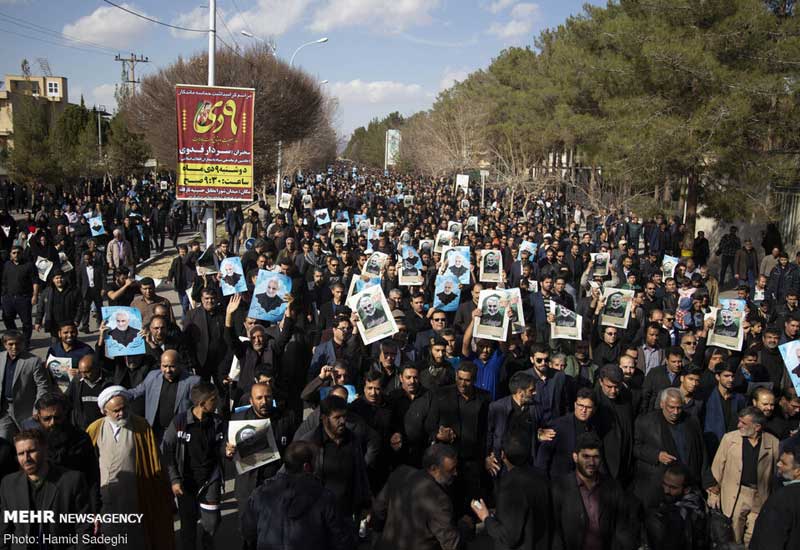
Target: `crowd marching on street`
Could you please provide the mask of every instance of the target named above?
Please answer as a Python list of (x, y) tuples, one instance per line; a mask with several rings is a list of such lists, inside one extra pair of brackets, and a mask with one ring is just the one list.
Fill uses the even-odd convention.
[[(162, 550), (224, 547), (217, 534), (228, 480), (234, 479), (236, 518), (244, 549), (453, 549), (469, 547), (480, 536), (498, 549), (599, 550), (746, 548), (753, 550), (800, 549), (800, 267), (773, 224), (753, 243), (731, 226), (717, 244), (698, 231), (691, 252), (682, 249), (686, 229), (674, 211), (648, 216), (614, 207), (596, 212), (557, 192), (528, 193), (510, 200), (510, 191), (454, 177), (437, 179), (371, 170), (340, 161), (325, 171), (286, 179), (277, 202), (216, 203), (226, 236), (206, 248), (204, 240), (178, 238), (203, 226), (206, 204), (175, 200), (175, 185), (158, 181), (93, 182), (71, 192), (8, 185), (0, 190), (3, 345), (0, 366), (0, 510), (100, 514), (98, 521), (25, 522), (20, 515), (0, 518), (0, 548), (128, 548)], [(149, 257), (177, 250), (163, 281), (137, 273)], [(42, 350), (32, 348), (39, 335), (49, 339)], [(167, 287), (178, 293), (172, 301), (158, 293)], [(36, 536), (36, 544), (14, 542)]]

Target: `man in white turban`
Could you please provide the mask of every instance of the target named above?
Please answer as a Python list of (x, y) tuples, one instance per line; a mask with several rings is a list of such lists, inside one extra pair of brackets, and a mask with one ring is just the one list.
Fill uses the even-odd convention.
[(98, 405), (104, 416), (89, 425), (87, 430), (99, 458), (102, 513), (143, 513), (141, 524), (106, 524), (102, 526), (104, 534), (128, 534), (127, 543), (118, 547), (160, 550), (174, 550), (174, 542), (170, 488), (162, 475), (158, 449), (153, 432), (145, 419), (129, 412), (130, 391), (116, 384), (103, 390), (98, 397)]

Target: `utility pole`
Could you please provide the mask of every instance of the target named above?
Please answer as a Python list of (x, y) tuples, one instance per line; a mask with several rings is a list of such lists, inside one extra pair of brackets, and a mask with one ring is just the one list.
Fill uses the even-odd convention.
[[(208, 67), (207, 82), (208, 86), (215, 86), (215, 61), (216, 39), (216, 0), (209, 0), (209, 20), (208, 43)], [(212, 201), (205, 207), (206, 237), (206, 248), (213, 246), (215, 241), (216, 215), (216, 203)]]
[(141, 55), (137, 56), (135, 54), (131, 53), (129, 57), (121, 57), (118, 53), (115, 57), (115, 61), (119, 61), (123, 63), (123, 67), (128, 67), (128, 75), (125, 82), (131, 85), (132, 95), (135, 96), (136, 90), (136, 84), (141, 82), (135, 79), (135, 67), (136, 63), (145, 63), (149, 62), (149, 58)]

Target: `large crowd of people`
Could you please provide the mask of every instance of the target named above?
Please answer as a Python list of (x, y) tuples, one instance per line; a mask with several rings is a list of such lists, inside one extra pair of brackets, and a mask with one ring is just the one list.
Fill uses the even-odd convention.
[[(7, 208), (1, 212), (3, 335), (0, 368), (0, 510), (88, 514), (92, 521), (26, 521), (21, 514), (0, 517), (0, 548), (59, 548), (74, 536), (77, 548), (213, 549), (230, 479), (244, 549), (348, 549), (373, 543), (375, 548), (451, 550), (468, 546), (480, 531), (499, 549), (576, 550), (699, 549), (740, 545), (755, 550), (800, 548), (800, 355), (786, 354), (800, 347), (800, 266), (789, 257), (774, 226), (769, 226), (758, 246), (731, 228), (714, 248), (700, 231), (690, 253), (682, 247), (686, 229), (671, 212), (646, 217), (614, 208), (595, 212), (556, 192), (516, 196), (512, 208), (506, 189), (463, 187), (463, 181), (366, 170), (339, 162), (323, 173), (286, 180), (279, 204), (218, 205), (227, 237), (206, 248), (199, 240), (179, 241), (182, 229), (201, 225), (206, 205), (175, 200), (172, 187), (138, 180), (113, 187), (95, 183), (74, 194), (33, 189), (33, 212), (24, 188), (2, 188)], [(136, 273), (141, 261), (165, 249), (166, 236), (178, 250), (163, 281)], [(48, 339), (47, 350), (31, 350), (33, 330)], [(469, 252), (451, 259), (443, 246)], [(518, 308), (506, 302), (518, 292)]]

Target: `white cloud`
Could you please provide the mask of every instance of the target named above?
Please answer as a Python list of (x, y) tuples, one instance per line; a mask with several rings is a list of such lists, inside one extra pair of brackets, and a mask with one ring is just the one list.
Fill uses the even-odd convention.
[(345, 82), (333, 82), (328, 86), (330, 95), (339, 99), (342, 117), (338, 124), (339, 133), (348, 136), (356, 127), (365, 125), (374, 118), (381, 118), (394, 111), (398, 111), (405, 116), (430, 107), (436, 95), (417, 84), (411, 84), (393, 81), (374, 81), (352, 80)]
[[(101, 6), (90, 14), (79, 18), (73, 23), (68, 24), (63, 27), (62, 32), (67, 35), (80, 38), (84, 37), (95, 42), (114, 47), (126, 47), (130, 45), (147, 32), (152, 24), (145, 20), (110, 6)], [(143, 15), (144, 11), (124, 2), (122, 6)]]
[[(209, 11), (207, 7), (199, 7), (199, 6), (186, 13), (183, 13), (170, 22), (173, 25), (179, 26), (192, 29), (207, 29), (209, 26)], [(175, 29), (169, 29), (172, 36), (178, 38), (186, 39), (207, 38), (208, 34), (189, 31), (183, 31)], [(222, 27), (222, 22), (219, 20), (225, 15), (222, 10), (217, 9), (217, 19), (218, 27)]]
[(408, 84), (392, 81), (374, 81), (370, 82), (357, 79), (346, 82), (334, 82), (331, 86), (331, 95), (337, 97), (344, 103), (367, 103), (371, 104), (384, 103), (401, 103), (418, 101), (428, 95), (419, 84)]
[(88, 108), (90, 108), (94, 105), (104, 105), (109, 113), (113, 112), (116, 108), (115, 89), (115, 85), (111, 84), (103, 84), (93, 88), (84, 98)]
[(538, 4), (530, 3), (518, 3), (511, 9), (510, 14), (511, 19), (504, 23), (494, 22), (489, 26), (488, 33), (497, 37), (505, 41), (512, 41), (531, 34), (535, 25), (540, 19), (541, 11)]
[(511, 18), (516, 19), (535, 18), (539, 16), (540, 11), (540, 7), (536, 4), (532, 3), (519, 3), (512, 8), (511, 13)]
[(325, 5), (316, 10), (313, 16), (310, 28), (317, 32), (324, 32), (338, 27), (376, 25), (384, 29), (392, 31), (402, 31), (410, 26), (430, 23), (432, 19), (430, 12), (439, 6), (441, 0), (328, 0)]
[(492, 13), (496, 14), (504, 10), (513, 4), (517, 0), (497, 0), (488, 6), (488, 10)]
[(439, 90), (441, 91), (449, 88), (457, 82), (462, 82), (467, 78), (471, 71), (467, 67), (457, 68), (446, 66), (439, 83)]
[[(265, 39), (270, 36), (279, 36), (285, 33), (301, 19), (312, 0), (258, 0), (255, 6), (242, 12), (230, 13), (231, 17), (225, 21), (233, 33), (239, 34), (241, 30), (245, 30)], [(223, 25), (218, 20), (218, 32)]]

